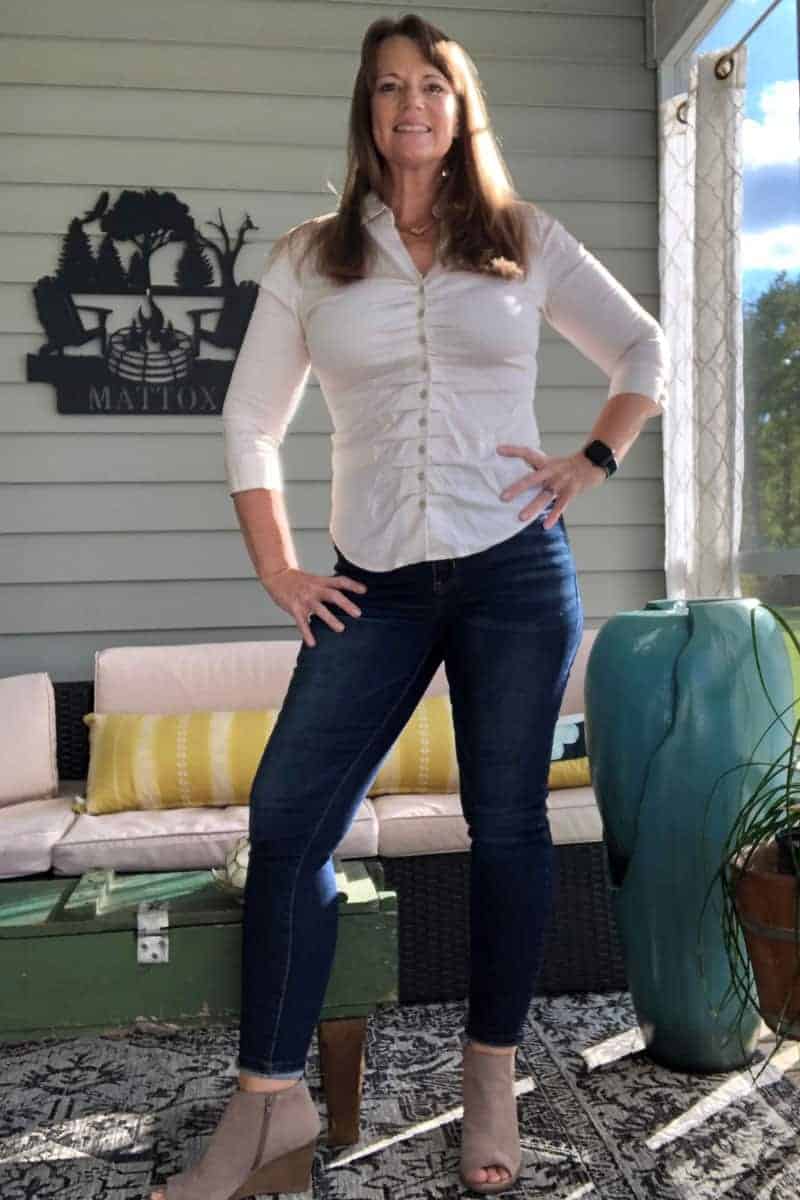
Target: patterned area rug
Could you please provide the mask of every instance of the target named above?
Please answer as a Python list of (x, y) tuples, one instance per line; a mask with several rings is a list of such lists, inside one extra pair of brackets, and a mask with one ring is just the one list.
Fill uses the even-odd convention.
[[(800, 1193), (800, 1093), (783, 1071), (796, 1065), (797, 1045), (789, 1042), (753, 1082), (765, 1056), (761, 1055), (751, 1069), (715, 1075), (686, 1075), (656, 1065), (645, 1055), (628, 992), (537, 997), (531, 1005), (525, 1037), (517, 1055), (517, 1090), (525, 1170), (508, 1197), (547, 1197), (556, 1200), (637, 1200), (643, 1198), (795, 1200)], [(223, 1026), (191, 1030), (140, 1026), (124, 1031), (0, 1047), (0, 1194), (4, 1200), (143, 1200), (149, 1188), (198, 1157), (234, 1085), (238, 1027)], [(321, 1110), (323, 1132), (314, 1166), (313, 1197), (361, 1200), (431, 1200), (474, 1195), (459, 1184), (461, 1031), (466, 1007), (459, 1002), (384, 1008), (370, 1020), (362, 1110), (362, 1139), (356, 1147), (333, 1151), (324, 1142), (325, 1115), (316, 1036), (308, 1060), (307, 1079)]]

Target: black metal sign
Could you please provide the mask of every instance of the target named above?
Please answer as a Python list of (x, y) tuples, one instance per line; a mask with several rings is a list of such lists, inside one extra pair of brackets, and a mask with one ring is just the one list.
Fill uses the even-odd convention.
[[(249, 230), (257, 229), (247, 214), (233, 241), (219, 211), (219, 222), (206, 222), (217, 229), (220, 243), (199, 232), (187, 207), (172, 192), (123, 190), (110, 208), (108, 191), (102, 192), (92, 210), (70, 222), (55, 274), (38, 278), (33, 289), (35, 307), (47, 340), (36, 353), (27, 355), (27, 380), (55, 385), (59, 413), (219, 415), (234, 363), (258, 295), (257, 281), (235, 282), (234, 265)], [(174, 284), (152, 284), (151, 263), (158, 251), (171, 243), (183, 246), (173, 268)], [(170, 312), (172, 298), (219, 298), (219, 303)], [(98, 294), (108, 298), (105, 306), (75, 302), (75, 294)], [(97, 224), (103, 236), (96, 254), (87, 227)], [(119, 246), (133, 244), (127, 265), (123, 265)], [(126, 295), (143, 298), (132, 315)], [(209, 346), (223, 352), (222, 357), (201, 354)], [(117, 319), (110, 300), (129, 314)], [(186, 318), (191, 324), (189, 330), (176, 327), (174, 322)]]

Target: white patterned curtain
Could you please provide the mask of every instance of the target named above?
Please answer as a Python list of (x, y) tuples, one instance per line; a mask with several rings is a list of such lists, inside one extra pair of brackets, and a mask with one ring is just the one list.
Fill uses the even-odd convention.
[[(659, 109), (660, 187), (659, 228), (660, 318), (669, 344), (672, 371), (666, 408), (662, 418), (665, 504), (665, 562), (667, 597), (677, 599), (741, 595), (737, 558), (741, 531), (744, 443), (743, 331), (739, 240), (742, 203), (742, 133), (746, 71), (746, 45), (737, 50), (727, 79), (717, 79), (714, 69), (724, 50), (696, 56), (691, 66), (689, 90), (662, 103)], [(682, 102), (686, 122), (677, 119)]]

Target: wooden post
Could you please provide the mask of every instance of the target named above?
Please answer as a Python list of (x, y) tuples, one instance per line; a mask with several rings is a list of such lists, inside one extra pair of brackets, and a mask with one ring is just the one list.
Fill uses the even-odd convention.
[(328, 1115), (328, 1146), (344, 1146), (356, 1143), (360, 1135), (360, 1111), (364, 1066), (364, 1051), (367, 1023), (366, 1016), (346, 1018), (333, 1018), (321, 1021), (318, 1026), (321, 1080), (326, 1099)]

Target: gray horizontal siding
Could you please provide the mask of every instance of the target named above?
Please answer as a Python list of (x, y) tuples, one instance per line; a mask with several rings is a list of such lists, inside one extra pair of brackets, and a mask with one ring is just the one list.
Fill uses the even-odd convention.
[[(136, 4), (123, 7), (108, 4), (107, 0), (63, 0), (57, 5), (48, 5), (46, 15), (28, 0), (4, 0), (4, 25), (6, 34), (40, 36), (46, 30), (48, 36), (98, 42), (106, 39), (129, 40), (148, 45), (170, 43), (235, 47), (241, 49), (288, 47), (316, 50), (357, 50), (367, 25), (378, 17), (407, 11), (395, 5), (338, 2), (334, 0), (225, 0), (223, 20), (218, 0), (137, 0)], [(641, 59), (643, 48), (643, 11), (631, 15), (630, 5), (606, 4), (593, 14), (591, 5), (554, 5), (528, 4), (536, 11), (516, 11), (503, 5), (425, 6), (425, 17), (444, 28), (446, 33), (464, 42), (472, 56), (556, 57), (564, 59)]]
[[(216, 579), (249, 579), (254, 573), (237, 526), (228, 530), (136, 533), (140, 554), (133, 559), (124, 541), (115, 533), (40, 533), (35, 539), (21, 533), (0, 538), (0, 584), (26, 584), (150, 580), (154, 582), (208, 578), (210, 561)], [(583, 572), (605, 572), (609, 557), (624, 570), (660, 570), (663, 564), (663, 537), (654, 536), (650, 525), (572, 526), (569, 512), (565, 519), (569, 523), (572, 548)], [(331, 540), (327, 531), (308, 531), (304, 538), (304, 553), (309, 569), (324, 571), (331, 569)]]
[[(36, 206), (36, 187), (17, 187), (7, 190), (5, 205), (8, 223), (14, 227), (14, 235), (3, 235), (8, 245), (9, 259), (2, 264), (3, 283), (0, 287), (0, 327), (7, 334), (37, 327), (30, 296), (30, 279), (38, 277), (30, 266), (51, 272), (63, 238), (55, 209), (85, 211), (97, 198), (92, 189), (84, 189), (76, 196), (72, 189), (54, 188), (61, 200), (49, 199), (51, 211)], [(651, 264), (653, 239), (658, 237), (657, 203), (650, 201), (632, 202), (621, 205), (596, 203), (564, 203), (538, 196), (540, 205), (560, 218), (575, 235), (584, 241), (632, 291), (658, 295), (658, 276)], [(335, 208), (333, 197), (291, 192), (238, 198), (236, 204), (249, 214), (257, 229), (250, 232), (236, 263), (238, 278), (258, 277), (276, 236), (291, 225)], [(153, 259), (153, 281), (172, 280), (173, 262), (178, 253), (168, 246)], [(221, 192), (218, 199), (202, 199), (204, 211), (215, 212), (230, 202)], [(88, 231), (87, 236), (96, 251), (99, 236)]]
[[(597, 385), (600, 380), (608, 382), (603, 372), (568, 342), (556, 334), (543, 321), (541, 343), (538, 358), (538, 384), (550, 387), (567, 380), (571, 386), (581, 387)], [(24, 354), (36, 352), (43, 342), (41, 334), (32, 333), (27, 335), (5, 335), (0, 341), (0, 381), (10, 383), (24, 380), (25, 368)], [(158, 297), (159, 304), (170, 319), (174, 319), (169, 297)], [(133, 312), (142, 301), (135, 297), (125, 297), (126, 304)], [(642, 266), (650, 267), (650, 257), (642, 254), (640, 261)], [(188, 309), (193, 306), (192, 302), (183, 301), (183, 306)], [(604, 260), (607, 264), (612, 256), (604, 255)], [(619, 271), (618, 278), (625, 273)]]
[[(150, 44), (145, 58), (136, 43), (117, 42), (93, 43), (93, 55), (87, 58), (84, 42), (63, 42), (46, 36), (33, 39), (18, 37), (0, 44), (0, 76), (6, 84), (42, 83), (62, 87), (131, 89), (162, 88), (165, 77), (169, 77), (171, 93), (267, 94), (278, 96), (329, 96), (349, 99), (354, 75), (354, 47), (343, 50), (213, 46), (213, 56), (201, 45)], [(584, 108), (620, 107), (653, 108), (652, 79), (641, 68), (638, 56), (611, 61), (583, 60), (578, 74), (570, 55), (552, 62), (542, 55), (529, 62), (517, 56), (480, 55), (479, 73), (492, 102), (493, 113), (497, 106), (516, 104), (530, 106), (532, 96), (540, 92), (545, 96), (568, 93), (570, 106)]]
[[(25, 356), (42, 345), (30, 291), (33, 279), (54, 269), (68, 219), (92, 206), (100, 189), (155, 187), (177, 191), (201, 227), (221, 209), (230, 229), (248, 212), (256, 225), (237, 262), (238, 278), (258, 278), (273, 240), (290, 225), (336, 206), (329, 185), (342, 186), (348, 103), (362, 35), (371, 20), (407, 10), (392, 3), (343, 0), (229, 0), (221, 21), (218, 0), (141, 0), (134, 6), (109, 6), (106, 0), (68, 0), (42, 7), (6, 0), (0, 45), (0, 549), (0, 675), (42, 669), (62, 679), (91, 677), (93, 651), (108, 645), (298, 637), (297, 629), (255, 581), (226, 488), (220, 418), (66, 417), (57, 413), (52, 388), (25, 382)], [(465, 43), (477, 64), (507, 161), (520, 193), (550, 209), (654, 315), (658, 317), (656, 78), (645, 66), (644, 4), (639, 0), (444, 0), (424, 14)], [(663, 593), (663, 517), (660, 422), (653, 421), (633, 448), (616, 480), (573, 501), (567, 515), (589, 625)], [(283, 447), (286, 499), (300, 561), (314, 572), (332, 571), (330, 537), (330, 418), (313, 376)], [(607, 379), (581, 353), (543, 325), (536, 407), (546, 452), (569, 453), (584, 438), (607, 396)], [(153, 259), (155, 281), (169, 277), (171, 246)], [(121, 325), (133, 298), (119, 297), (109, 327)], [(193, 302), (164, 299), (176, 325)]]
[[(90, 484), (76, 481), (70, 484), (0, 484), (0, 533), (80, 531), (84, 532), (117, 530), (121, 533), (163, 530), (226, 529), (236, 520), (232, 504), (222, 485), (209, 483)], [(608, 485), (577, 496), (568, 509), (573, 525), (635, 524), (663, 526), (663, 486), (660, 480), (631, 480), (619, 475)], [(330, 488), (328, 481), (291, 483), (286, 484), (286, 502), (294, 530), (328, 529)]]
[[(124, 433), (165, 435), (165, 430), (172, 435), (211, 433), (221, 435), (221, 422), (218, 416), (183, 417), (175, 415), (166, 420), (161, 417), (120, 415), (112, 417), (83, 415), (73, 420), (65, 418), (58, 426), (53, 423), (53, 394), (46, 385), (20, 384), (0, 387), (0, 435), (20, 433), (81, 437), (99, 433), (115, 437)], [(584, 436), (594, 422), (607, 398), (608, 386), (604, 383), (594, 387), (552, 386), (537, 386), (535, 404), (538, 421), (548, 437), (556, 432)], [(328, 411), (320, 390), (312, 379), (291, 424), (286, 444), (287, 452), (295, 435), (330, 431), (332, 427)], [(660, 430), (660, 418), (655, 418), (645, 426), (643, 437)]]
[[(72, 483), (79, 478), (84, 484), (155, 483), (168, 479), (176, 482), (225, 482), (221, 438), (211, 434), (118, 434), (86, 434), (81, 437), (48, 433), (37, 437), (9, 434), (0, 442), (0, 474), (7, 483)], [(282, 449), (282, 463), (285, 481), (326, 481), (330, 476), (330, 435), (310, 433), (292, 436)], [(625, 479), (656, 479), (660, 478), (661, 440), (658, 435), (642, 434), (625, 459)], [(544, 438), (545, 453), (568, 455), (577, 449), (574, 435), (552, 433)], [(530, 470), (524, 460), (519, 459), (519, 475)]]
[[(233, 128), (240, 144), (339, 146), (347, 128), (348, 104), (344, 98), (324, 96), (287, 96), (259, 95), (257, 105), (251, 95), (215, 95), (201, 124), (197, 120), (198, 98), (194, 93), (175, 94), (170, 101), (170, 137), (190, 150), (194, 144), (227, 140)], [(7, 89), (3, 102), (4, 120), (15, 127), (15, 135), (71, 138), (76, 128), (82, 128), (82, 137), (117, 139), (121, 127), (126, 128), (126, 140), (133, 143), (140, 128), (142, 136), (150, 136), (163, 120), (163, 97), (153, 91), (107, 91), (99, 105), (96, 90), (77, 87), (61, 90), (57, 107), (39, 87), (19, 86)], [(639, 155), (652, 134), (653, 112), (646, 110), (621, 111), (591, 107), (576, 122), (574, 109), (492, 105), (492, 119), (495, 132), (505, 145), (513, 143), (517, 153), (552, 154), (563, 145), (567, 134), (576, 154)]]
[[(205, 579), (201, 588), (195, 580), (162, 581), (156, 590), (149, 581), (51, 584), (44, 588), (38, 585), (18, 585), (5, 589), (3, 621), (4, 635), (49, 632), (54, 635), (82, 632), (87, 628), (109, 631), (125, 628), (126, 613), (135, 612), (137, 629), (165, 630), (183, 628), (190, 611), (193, 627), (202, 628), (221, 623), (223, 615), (232, 628), (251, 630), (253, 638), (268, 637), (273, 626), (286, 624), (287, 614), (273, 604), (257, 580)], [(660, 592), (659, 571), (583, 572), (580, 585), (587, 617), (597, 620), (607, 612), (627, 607), (635, 594), (637, 607)], [(326, 555), (329, 571), (333, 555)]]
[[(87, 680), (93, 677), (94, 653), (112, 646), (171, 645), (274, 639), (299, 641), (300, 635), (295, 625), (268, 625), (261, 614), (273, 608), (266, 594), (253, 579), (248, 585), (258, 607), (258, 622), (256, 626), (235, 627), (228, 623), (229, 614), (220, 610), (214, 614), (214, 624), (157, 628), (145, 627), (81, 630), (56, 635), (54, 629), (38, 634), (5, 635), (0, 631), (0, 660), (3, 664), (3, 675), (25, 674), (33, 670), (48, 671), (54, 680)], [(588, 610), (596, 598), (604, 613), (621, 609), (634, 609), (662, 594), (663, 573), (654, 571), (643, 575), (638, 571), (632, 574), (620, 573), (616, 577), (622, 584), (623, 598), (595, 593), (587, 587), (587, 576), (581, 578), (582, 599), (587, 610), (586, 627), (598, 625), (604, 617), (592, 617)], [(333, 561), (329, 557), (318, 569), (330, 569)]]
[[(200, 197), (211, 181), (231, 180), (224, 210), (232, 222), (260, 192), (278, 196), (283, 191), (312, 190), (323, 195), (329, 180), (340, 187), (343, 175), (343, 148), (273, 146), (263, 139), (255, 149), (229, 142), (187, 146), (149, 137), (136, 140), (133, 148), (120, 139), (30, 138), (24, 141), (0, 134), (0, 183), (10, 190), (16, 185), (70, 186), (78, 202), (64, 206), (64, 221), (82, 209), (84, 195), (95, 201), (99, 189), (139, 185), (131, 173), (131, 153), (148, 165), (147, 177), (158, 180), (161, 189), (180, 189), (181, 196), (198, 215), (201, 204), (214, 215), (219, 205)], [(570, 149), (569, 141), (560, 153), (520, 152), (507, 145), (504, 153), (520, 195), (537, 200), (560, 215), (554, 204), (581, 194), (590, 204), (657, 202), (657, 162), (644, 145), (638, 155), (602, 157), (590, 143), (584, 152)], [(336, 207), (329, 191), (317, 211), (321, 212)], [(2, 234), (6, 242), (13, 239), (14, 229), (7, 220)], [(2, 279), (9, 279), (3, 260)], [(3, 246), (3, 259), (10, 248)], [(56, 224), (52, 232), (62, 233)]]

